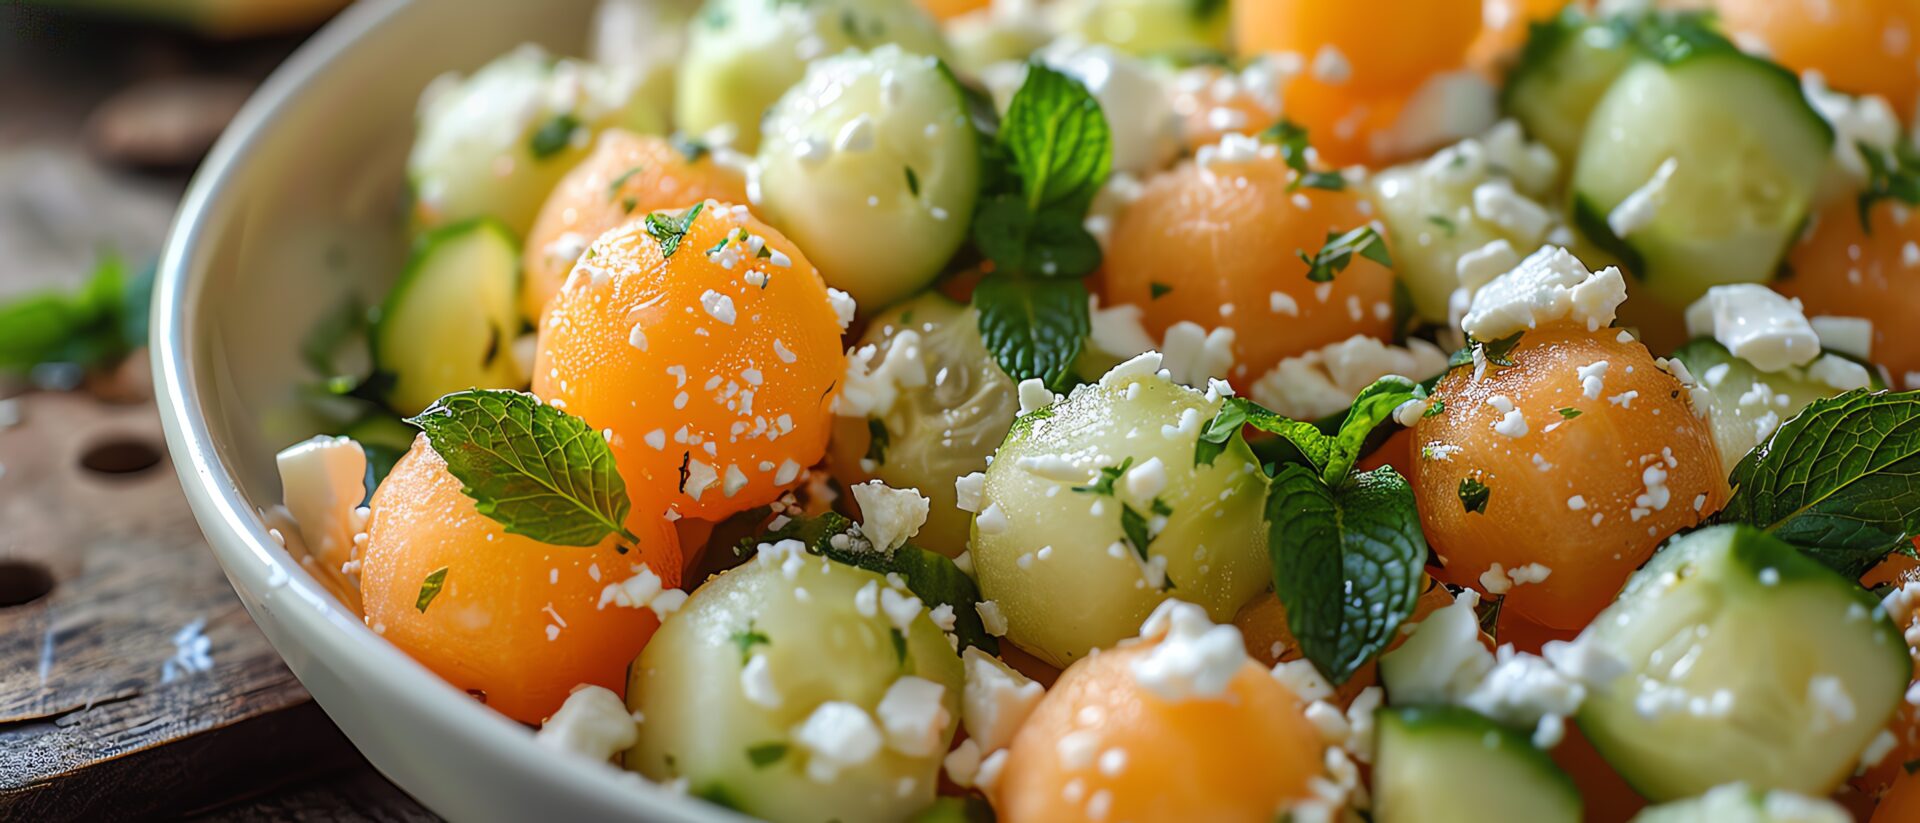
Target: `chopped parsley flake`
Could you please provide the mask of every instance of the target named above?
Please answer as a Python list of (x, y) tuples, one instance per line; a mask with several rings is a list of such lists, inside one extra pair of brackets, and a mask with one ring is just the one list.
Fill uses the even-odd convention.
[(1457, 235), (1458, 229), (1457, 225), (1451, 220), (1441, 215), (1428, 215), (1427, 221), (1441, 229), (1447, 237), (1451, 238)]
[(754, 768), (761, 769), (778, 762), (784, 758), (789, 751), (789, 743), (775, 741), (751, 746), (746, 751), (747, 758)]
[(740, 651), (743, 665), (751, 659), (753, 647), (763, 645), (771, 645), (771, 640), (769, 636), (757, 630), (755, 621), (750, 619), (746, 628), (730, 635), (730, 640)]
[(1422, 419), (1436, 417), (1445, 412), (1446, 406), (1444, 399), (1434, 397), (1426, 410), (1422, 415)]
[(1114, 495), (1114, 486), (1116, 482), (1131, 466), (1134, 458), (1129, 457), (1117, 466), (1104, 467), (1100, 469), (1098, 479), (1090, 485), (1072, 487), (1075, 492), (1090, 493), (1110, 497)]
[(1558, 410), (1559, 415), (1564, 419), (1572, 419), (1580, 416), (1583, 412), (1578, 408), (1567, 407)]
[(1486, 509), (1489, 502), (1491, 489), (1475, 477), (1463, 478), (1458, 488), (1458, 495), (1464, 510), (1468, 513), (1485, 514)]
[(533, 133), (529, 141), (529, 150), (535, 159), (544, 160), (566, 149), (570, 144), (576, 131), (581, 127), (580, 121), (571, 113), (565, 113), (553, 117)]
[[(608, 186), (608, 196), (610, 200), (631, 178), (643, 171), (644, 166), (634, 166), (611, 180)], [(627, 210), (631, 212), (631, 206)]]
[(704, 203), (694, 205), (679, 218), (669, 217), (663, 213), (657, 212), (648, 214), (645, 221), (645, 229), (659, 243), (663, 259), (670, 259), (677, 251), (682, 241), (703, 208)]
[(1393, 265), (1390, 254), (1384, 240), (1371, 225), (1359, 227), (1342, 234), (1329, 232), (1322, 248), (1310, 257), (1302, 250), (1297, 252), (1300, 259), (1308, 265), (1307, 278), (1314, 282), (1330, 282), (1340, 272), (1346, 269), (1356, 254), (1389, 268)]
[(449, 568), (444, 566), (429, 573), (425, 578), (419, 592), (416, 602), (416, 609), (423, 614), (432, 602), (442, 592)]
[(1172, 291), (1172, 286), (1158, 282), (1150, 282), (1150, 294), (1151, 298), (1156, 300)]
[(915, 171), (908, 165), (904, 170), (907, 187), (911, 194), (917, 198), (920, 194), (920, 181)]

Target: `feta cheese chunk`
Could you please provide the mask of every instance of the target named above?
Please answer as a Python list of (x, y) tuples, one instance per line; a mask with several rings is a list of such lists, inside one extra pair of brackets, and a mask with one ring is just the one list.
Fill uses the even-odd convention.
[(902, 546), (924, 526), (930, 510), (930, 501), (915, 489), (893, 489), (880, 480), (852, 485), (851, 492), (862, 514), (861, 532), (873, 545), (875, 549), (883, 553), (891, 553)]
[(945, 687), (923, 678), (909, 675), (901, 677), (890, 686), (875, 711), (884, 734), (886, 746), (894, 751), (913, 757), (930, 756), (942, 747), (944, 735), (952, 719), (943, 702)]
[(1419, 381), (1443, 372), (1449, 357), (1436, 346), (1418, 338), (1409, 338), (1407, 348), (1397, 347), (1363, 334), (1296, 357), (1284, 359), (1249, 388), (1252, 398), (1263, 406), (1294, 419), (1314, 420), (1347, 410), (1358, 393), (1379, 378), (1395, 373)]
[(841, 701), (829, 701), (820, 704), (791, 734), (793, 742), (808, 754), (806, 769), (807, 776), (816, 783), (832, 783), (842, 770), (863, 765), (879, 753), (883, 743), (882, 733), (868, 713), (856, 705)]
[(965, 672), (965, 684), (962, 702), (962, 722), (970, 739), (987, 752), (1007, 746), (1044, 694), (1044, 688), (996, 658), (970, 646), (961, 656)]
[(1217, 698), (1224, 694), (1230, 681), (1248, 661), (1241, 633), (1234, 626), (1213, 624), (1201, 607), (1175, 599), (1169, 599), (1161, 603), (1142, 626), (1141, 640), (1157, 641), (1147, 653), (1130, 664), (1132, 675), (1141, 686), (1170, 701)]
[(1469, 307), (1462, 321), (1462, 329), (1475, 340), (1495, 340), (1564, 319), (1584, 324), (1592, 332), (1613, 323), (1616, 309), (1626, 298), (1624, 278), (1619, 270), (1611, 266), (1596, 273), (1590, 272), (1565, 248), (1545, 246), (1522, 261), (1516, 269), (1499, 276), (1472, 294)]
[(283, 449), (275, 458), (282, 483), (284, 503), (299, 529), (300, 536), (312, 558), (325, 569), (338, 570), (351, 560), (355, 535), (365, 527), (354, 514), (366, 494), (365, 482), (367, 463), (365, 453), (358, 443), (347, 437), (319, 436)]
[(1824, 315), (1809, 318), (1809, 323), (1814, 330), (1823, 350), (1840, 353), (1864, 360), (1870, 360), (1873, 331), (1872, 321), (1866, 318)]
[(549, 748), (576, 754), (604, 762), (638, 742), (638, 733), (634, 719), (619, 696), (607, 688), (594, 685), (580, 685), (570, 694), (553, 716), (547, 719), (536, 734), (536, 742)]
[(1799, 300), (1788, 298), (1760, 284), (1734, 284), (1713, 287), (1685, 311), (1688, 333), (1694, 337), (1711, 336), (1735, 356), (1746, 360), (1762, 371), (1778, 371), (1789, 367), (1809, 365), (1821, 352), (1820, 339), (1804, 313)]

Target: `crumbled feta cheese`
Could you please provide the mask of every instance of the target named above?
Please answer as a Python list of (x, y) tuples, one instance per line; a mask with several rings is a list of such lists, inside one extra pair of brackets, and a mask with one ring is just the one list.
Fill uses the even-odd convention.
[(1155, 348), (1153, 340), (1142, 324), (1143, 310), (1137, 305), (1123, 304), (1102, 308), (1099, 303), (1099, 297), (1091, 297), (1089, 343), (1097, 350), (1118, 358), (1130, 358)]
[(1382, 657), (1382, 681), (1397, 703), (1452, 703), (1472, 689), (1494, 665), (1493, 655), (1481, 644), (1479, 620), (1475, 610), (1479, 601), (1478, 595), (1469, 589), (1462, 591), (1451, 605), (1437, 610), (1418, 623), (1412, 634), (1397, 648)]
[(1837, 390), (1844, 391), (1867, 388), (1871, 385), (1872, 375), (1866, 367), (1857, 362), (1832, 354), (1823, 354), (1807, 368), (1807, 378), (1819, 381)]
[(1271, 676), (1304, 702), (1323, 700), (1333, 694), (1333, 688), (1318, 671), (1311, 662), (1305, 659), (1280, 662), (1271, 670)]
[(1471, 293), (1478, 290), (1496, 278), (1518, 267), (1522, 261), (1517, 252), (1506, 239), (1497, 239), (1462, 254), (1456, 262), (1456, 274), (1461, 287)]
[(1323, 44), (1316, 52), (1312, 60), (1310, 70), (1314, 79), (1332, 85), (1344, 84), (1351, 79), (1352, 66), (1342, 51), (1332, 44)]
[(1161, 353), (1154, 351), (1147, 351), (1112, 367), (1097, 383), (1103, 388), (1110, 388), (1122, 386), (1135, 380), (1151, 376), (1160, 371), (1163, 359)]
[(949, 779), (956, 785), (966, 789), (972, 787), (981, 765), (982, 755), (981, 745), (975, 740), (971, 738), (962, 741), (943, 758), (943, 766)]
[(1476, 340), (1496, 340), (1561, 319), (1583, 322), (1590, 332), (1609, 325), (1626, 294), (1623, 276), (1617, 268), (1609, 267), (1597, 273), (1590, 272), (1565, 248), (1543, 247), (1515, 268), (1473, 293), (1467, 313), (1462, 320), (1462, 329)]
[(835, 314), (840, 327), (842, 331), (846, 330), (852, 322), (857, 312), (857, 304), (852, 296), (840, 290), (829, 287), (828, 292), (829, 303)]
[(553, 716), (547, 719), (536, 734), (536, 741), (549, 748), (580, 755), (602, 762), (610, 760), (614, 755), (631, 747), (638, 741), (638, 731), (634, 719), (619, 696), (605, 687), (581, 684), (573, 690)]
[(833, 405), (836, 414), (847, 417), (879, 417), (891, 410), (902, 389), (926, 386), (928, 380), (920, 335), (912, 329), (902, 329), (888, 341), (883, 356), (878, 345), (871, 344), (848, 351), (847, 370)]
[(843, 769), (860, 766), (870, 761), (880, 751), (883, 741), (881, 732), (867, 712), (856, 705), (840, 701), (829, 701), (821, 704), (791, 733), (792, 741), (809, 755), (805, 773), (816, 783), (832, 783)]
[(1807, 692), (1807, 702), (1814, 710), (1811, 721), (1812, 731), (1816, 733), (1823, 732), (1838, 724), (1850, 723), (1855, 717), (1857, 709), (1843, 681), (1835, 675), (1815, 675), (1810, 679)]
[(322, 569), (341, 569), (355, 558), (355, 536), (364, 530), (364, 522), (353, 515), (366, 494), (367, 460), (361, 445), (347, 437), (319, 436), (281, 450), (275, 458), (282, 484), (284, 503), (310, 556)]
[(1374, 133), (1369, 139), (1375, 153), (1381, 156), (1408, 156), (1424, 154), (1447, 144), (1477, 135), (1491, 128), (1499, 117), (1498, 90), (1479, 73), (1469, 70), (1434, 73), (1414, 92), (1390, 127)]
[(1805, 366), (1820, 354), (1820, 340), (1804, 313), (1798, 300), (1785, 297), (1760, 284), (1734, 284), (1713, 287), (1686, 310), (1687, 331), (1692, 337), (1712, 336), (1735, 356), (1748, 361), (1763, 371), (1777, 371), (1793, 366)]
[(982, 600), (976, 604), (975, 608), (982, 620), (984, 630), (990, 635), (997, 637), (1004, 637), (1008, 629), (1007, 619), (1001, 611), (997, 602), (990, 600)]
[(633, 574), (625, 580), (608, 584), (602, 589), (596, 608), (603, 609), (610, 605), (628, 608), (649, 608), (663, 619), (685, 602), (686, 594), (683, 590), (665, 588), (662, 579), (644, 563), (633, 567)]
[(1166, 488), (1167, 480), (1165, 465), (1157, 456), (1131, 468), (1123, 478), (1124, 488), (1129, 496), (1140, 501), (1150, 501)]
[(776, 709), (782, 704), (782, 696), (774, 682), (768, 658), (762, 653), (755, 653), (741, 670), (740, 683), (743, 695), (748, 701), (763, 708)]
[(1002, 508), (996, 503), (990, 503), (975, 517), (975, 524), (983, 534), (991, 535), (1004, 533), (1009, 526), (1009, 522)]
[(910, 757), (930, 756), (940, 749), (952, 718), (943, 701), (945, 689), (943, 685), (915, 676), (908, 675), (895, 680), (881, 699), (875, 711), (884, 735), (886, 747)]
[(1168, 327), (1162, 349), (1163, 355), (1162, 364), (1174, 382), (1193, 387), (1204, 385), (1208, 379), (1226, 377), (1233, 364), (1234, 329), (1224, 326), (1208, 331), (1196, 323), (1182, 320)]
[(962, 722), (970, 738), (987, 751), (1006, 747), (1044, 694), (1044, 688), (999, 660), (972, 646), (961, 654), (965, 676), (962, 706)]
[(881, 553), (890, 553), (902, 546), (924, 526), (930, 510), (930, 502), (915, 489), (896, 490), (886, 485), (883, 481), (875, 480), (853, 485), (850, 490), (862, 515), (861, 532)]
[(1836, 166), (1856, 181), (1866, 182), (1870, 168), (1858, 148), (1863, 143), (1877, 151), (1890, 152), (1900, 138), (1901, 129), (1898, 117), (1886, 99), (1876, 95), (1857, 97), (1829, 90), (1820, 72), (1808, 71), (1802, 74), (1802, 88), (1808, 102), (1834, 128), (1833, 159)]
[(1359, 392), (1378, 379), (1393, 373), (1420, 381), (1444, 371), (1448, 356), (1437, 347), (1419, 338), (1409, 338), (1407, 348), (1397, 347), (1365, 335), (1358, 335), (1299, 356), (1284, 359), (1249, 388), (1253, 400), (1278, 413), (1296, 419), (1312, 420), (1345, 411)]
[(972, 472), (955, 479), (956, 508), (971, 513), (979, 513), (984, 491), (984, 472)]
[(703, 309), (716, 320), (729, 326), (734, 324), (737, 316), (733, 301), (729, 296), (720, 294), (712, 289), (708, 289), (701, 295), (700, 300)]
[(1576, 367), (1576, 375), (1582, 384), (1583, 395), (1589, 399), (1598, 399), (1604, 391), (1604, 377), (1610, 366), (1610, 362), (1606, 360), (1599, 360), (1584, 366)]
[(1670, 157), (1661, 163), (1647, 182), (1624, 198), (1607, 217), (1608, 226), (1614, 235), (1624, 238), (1650, 224), (1667, 200), (1667, 188), (1678, 166), (1677, 158)]
[(1873, 322), (1866, 318), (1823, 315), (1809, 318), (1809, 323), (1815, 332), (1823, 350), (1840, 353), (1864, 360), (1871, 360), (1871, 346), (1873, 335)]
[(1161, 603), (1142, 626), (1142, 641), (1157, 641), (1145, 654), (1130, 664), (1131, 673), (1141, 686), (1170, 701), (1215, 698), (1223, 694), (1231, 680), (1248, 661), (1240, 631), (1232, 625), (1215, 625), (1200, 607), (1173, 598)]
[(1021, 381), (1017, 386), (1018, 413), (1023, 415), (1040, 409), (1049, 407), (1058, 402), (1059, 397), (1047, 387), (1045, 381), (1038, 378), (1029, 378)]
[(1504, 178), (1496, 178), (1475, 186), (1472, 193), (1472, 202), (1475, 215), (1519, 240), (1523, 244), (1537, 243), (1543, 239), (1553, 220), (1552, 212), (1516, 191), (1511, 180)]
[(905, 632), (911, 624), (923, 611), (923, 603), (919, 598), (904, 594), (894, 588), (890, 587), (880, 590), (879, 595), (880, 611), (884, 613), (893, 627)]

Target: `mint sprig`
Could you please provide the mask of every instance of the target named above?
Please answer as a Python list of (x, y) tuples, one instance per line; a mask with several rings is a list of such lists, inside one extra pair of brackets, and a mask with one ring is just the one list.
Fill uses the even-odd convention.
[(1873, 392), (1864, 389), (1813, 402), (1742, 459), (1731, 473), (1735, 493), (1717, 520), (1752, 525), (1769, 532), (1850, 578), (1859, 576), (1920, 533), (1920, 392)]
[(1903, 140), (1897, 142), (1892, 152), (1885, 152), (1864, 141), (1856, 141), (1856, 148), (1868, 167), (1869, 177), (1867, 186), (1858, 196), (1857, 204), (1861, 225), (1866, 232), (1871, 233), (1871, 211), (1881, 200), (1895, 200), (1910, 206), (1920, 206), (1920, 149)]
[(1411, 615), (1419, 591), (1427, 549), (1410, 485), (1390, 466), (1355, 475), (1331, 486), (1303, 465), (1287, 464), (1273, 478), (1266, 509), (1275, 591), (1286, 610), (1289, 627), (1307, 658), (1333, 683), (1343, 682), (1359, 667), (1386, 648), (1401, 623)]
[(1309, 144), (1308, 130), (1288, 119), (1283, 118), (1260, 134), (1260, 140), (1276, 146), (1283, 162), (1296, 174), (1286, 190), (1293, 193), (1303, 186), (1334, 191), (1345, 190), (1346, 180), (1338, 172), (1311, 171), (1307, 155)]
[(606, 440), (586, 423), (523, 392), (475, 389), (446, 395), (407, 422), (421, 429), (481, 514), (501, 524), (506, 531), (556, 546), (593, 546), (613, 534), (634, 545), (639, 539), (623, 526), (632, 505)]
[[(757, 545), (788, 539), (800, 540), (809, 553), (826, 557), (834, 561), (882, 574), (895, 573), (901, 576), (909, 590), (929, 608), (944, 604), (952, 608), (955, 615), (954, 635), (963, 649), (976, 646), (997, 655), (998, 641), (987, 632), (975, 606), (980, 602), (979, 590), (974, 581), (946, 556), (906, 543), (889, 555), (867, 549), (851, 520), (837, 513), (829, 511), (813, 517), (795, 518), (779, 529), (741, 540), (735, 548), (736, 554), (745, 555), (757, 550)], [(844, 535), (849, 538), (836, 546), (836, 538)]]
[(1356, 474), (1354, 467), (1370, 434), (1403, 403), (1426, 397), (1428, 389), (1404, 377), (1388, 375), (1359, 393), (1342, 423), (1330, 435), (1313, 424), (1286, 418), (1243, 398), (1229, 398), (1215, 417), (1203, 426), (1195, 465), (1209, 464), (1246, 425), (1285, 439), (1301, 455), (1300, 461), (1279, 463), (1270, 482), (1266, 513), (1275, 590), (1287, 613), (1289, 626), (1307, 658), (1328, 678), (1338, 683), (1383, 650), (1417, 599), (1428, 549), (1409, 484), (1391, 466)]
[(1079, 352), (1090, 329), (1088, 294), (1078, 280), (1099, 268), (1102, 248), (1082, 224), (1089, 206), (1112, 170), (1112, 134), (1098, 102), (1081, 82), (1039, 63), (1029, 65), (1026, 79), (1014, 96), (993, 140), (985, 142), (983, 186), (971, 229), (975, 248), (992, 264), (991, 273), (973, 293), (984, 343), (1004, 372), (1017, 381), (1037, 377), (1057, 385)]

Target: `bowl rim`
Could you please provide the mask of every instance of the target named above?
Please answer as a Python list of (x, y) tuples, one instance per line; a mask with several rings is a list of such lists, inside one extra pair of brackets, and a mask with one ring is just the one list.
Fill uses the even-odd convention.
[(536, 745), (526, 727), (489, 710), (380, 637), (330, 595), (271, 537), (268, 527), (244, 497), (234, 475), (222, 459), (202, 407), (203, 377), (195, 358), (210, 341), (196, 335), (213, 235), (233, 219), (239, 179), (278, 121), (316, 79), (354, 54), (363, 37), (413, 5), (411, 0), (364, 0), (351, 5), (294, 51), (250, 96), (193, 176), (168, 231), (157, 269), (150, 319), (150, 360), (166, 444), (192, 511), (224, 571), (250, 611), (272, 589), (293, 595), (275, 599), (274, 611), (296, 610), (310, 624), (324, 624), (326, 631), (295, 634), (302, 648), (348, 681), (365, 687), (360, 700), (386, 700), (444, 734), (441, 745), (489, 752), (549, 791), (595, 798), (601, 808), (627, 808), (656, 820), (731, 821), (748, 819), (615, 768), (595, 768), (578, 758), (551, 756), (551, 750)]

